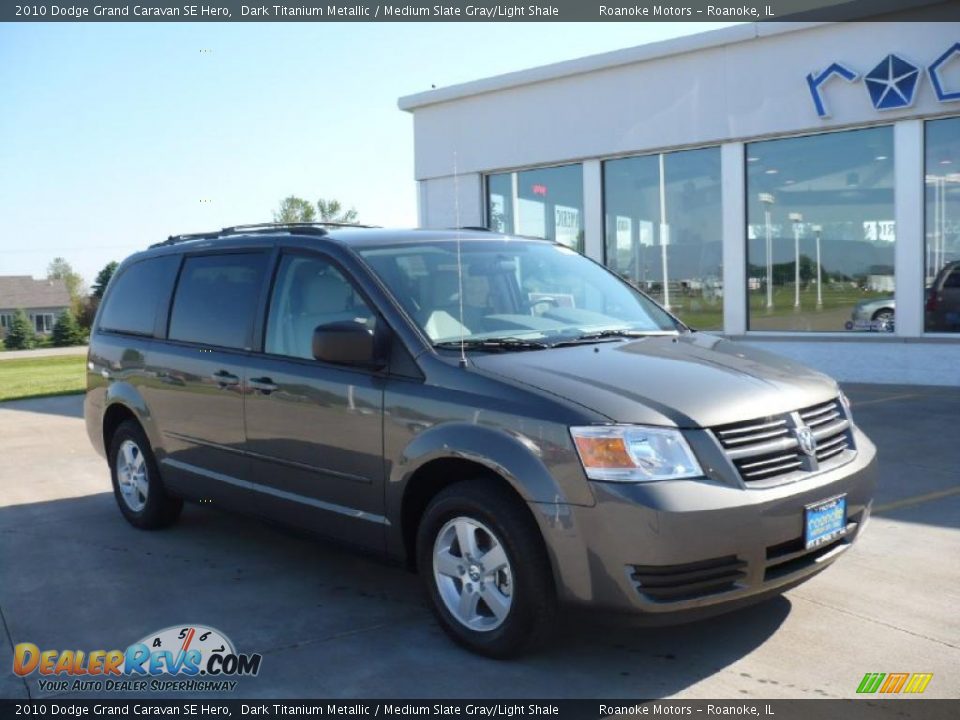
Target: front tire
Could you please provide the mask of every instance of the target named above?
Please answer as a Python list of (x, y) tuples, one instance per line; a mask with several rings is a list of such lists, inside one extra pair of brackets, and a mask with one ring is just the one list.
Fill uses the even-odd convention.
[(557, 604), (551, 568), (538, 528), (521, 500), (488, 477), (454, 483), (438, 493), (425, 510), (418, 532), (417, 545), (418, 569), (434, 612), (444, 630), (459, 644), (477, 653), (496, 658), (512, 657), (545, 641), (553, 625)]
[(163, 487), (158, 467), (147, 437), (138, 423), (128, 420), (119, 425), (112, 437), (108, 456), (115, 499), (124, 517), (135, 527), (149, 530), (165, 528), (176, 522), (181, 512), (183, 504), (182, 500), (168, 495)]

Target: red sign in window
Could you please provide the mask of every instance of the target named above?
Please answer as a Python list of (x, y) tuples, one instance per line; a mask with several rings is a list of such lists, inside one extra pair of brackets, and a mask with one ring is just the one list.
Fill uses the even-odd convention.
[(533, 194), (543, 196), (547, 196), (547, 189), (546, 185), (540, 184), (532, 184), (532, 190)]

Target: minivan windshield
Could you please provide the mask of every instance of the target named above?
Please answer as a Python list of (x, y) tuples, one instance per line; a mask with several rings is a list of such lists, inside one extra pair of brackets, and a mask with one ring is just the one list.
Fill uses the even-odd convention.
[(512, 239), (480, 240), (472, 238), (459, 243), (462, 273), (458, 273), (458, 252), (456, 240), (358, 249), (360, 254), (385, 283), (402, 306), (436, 346), (459, 344), (463, 340), (475, 347), (489, 347), (499, 342), (502, 347), (529, 349), (565, 343), (597, 341), (615, 336), (676, 333), (683, 327), (654, 302), (600, 266), (568, 248), (548, 242)]

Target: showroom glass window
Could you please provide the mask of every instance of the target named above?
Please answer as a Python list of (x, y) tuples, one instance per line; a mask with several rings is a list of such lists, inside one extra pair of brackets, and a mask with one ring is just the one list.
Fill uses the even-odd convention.
[(494, 231), (551, 239), (582, 252), (584, 234), (582, 165), (577, 164), (490, 175), (487, 179), (487, 226)]
[(747, 144), (746, 153), (747, 197), (747, 281), (750, 330), (833, 332), (891, 332), (894, 327), (894, 252), (895, 242), (893, 129), (887, 126)]
[(605, 162), (603, 166), (606, 264), (614, 271), (654, 297), (691, 326), (702, 329), (722, 329), (722, 215), (719, 147), (656, 155), (625, 158)]
[(924, 300), (925, 318), (925, 330), (929, 332), (960, 332), (960, 117), (926, 122), (925, 203), (925, 296)]

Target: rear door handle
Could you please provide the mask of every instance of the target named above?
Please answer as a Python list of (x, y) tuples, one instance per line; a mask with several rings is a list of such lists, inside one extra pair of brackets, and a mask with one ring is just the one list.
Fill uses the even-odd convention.
[(238, 385), (240, 381), (239, 377), (225, 370), (220, 370), (212, 374), (212, 377), (217, 384), (221, 388)]
[(279, 389), (278, 385), (273, 382), (271, 378), (267, 377), (261, 377), (257, 378), (252, 378), (247, 381), (250, 387), (263, 393), (264, 394), (269, 394)]

